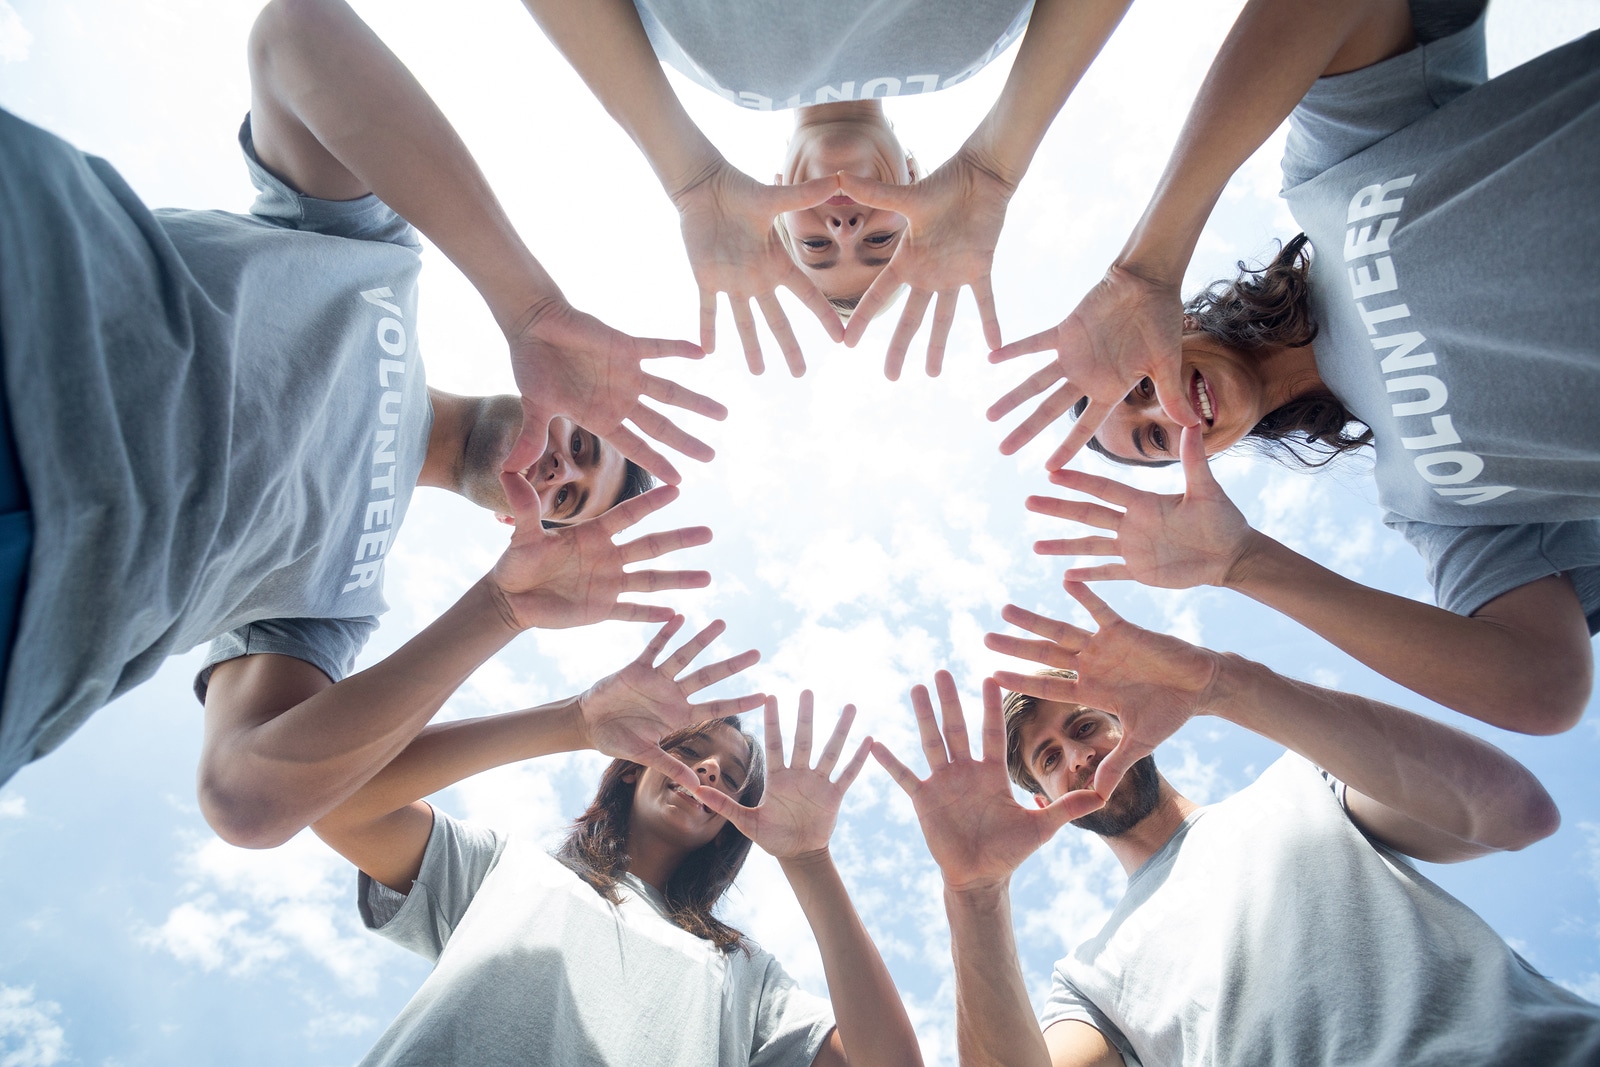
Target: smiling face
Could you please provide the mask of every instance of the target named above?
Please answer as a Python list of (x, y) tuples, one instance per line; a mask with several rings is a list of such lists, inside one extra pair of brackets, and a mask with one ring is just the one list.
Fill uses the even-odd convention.
[[(712, 841), (727, 822), (707, 809), (668, 777), (649, 767), (638, 772), (629, 822), (630, 841), (638, 833), (655, 836), (679, 850), (690, 852)], [(693, 737), (671, 749), (675, 755), (696, 772), (702, 782), (738, 799), (750, 774), (751, 742), (730, 725), (718, 724), (703, 737)]]
[[(782, 215), (793, 259), (829, 299), (858, 299), (889, 261), (906, 227), (906, 218), (896, 212), (868, 207), (840, 195), (815, 208)], [(831, 104), (801, 109), (779, 181), (788, 185), (844, 172), (891, 184), (907, 184), (914, 180), (906, 153), (878, 109), (844, 108)]]
[[(1206, 455), (1216, 454), (1238, 443), (1273, 407), (1268, 399), (1267, 363), (1262, 353), (1248, 352), (1222, 344), (1202, 332), (1184, 332), (1182, 355), (1182, 380), (1190, 407), (1200, 418)], [(1114, 456), (1142, 463), (1177, 460), (1181, 426), (1166, 415), (1157, 401), (1151, 379), (1144, 378), (1116, 405), (1095, 436), (1100, 445)]]
[[(1113, 714), (1072, 704), (1036, 700), (1032, 714), (1017, 726), (1020, 761), (1042, 791), (1034, 796), (1040, 808), (1070, 791), (1090, 788), (1100, 761), (1115, 748), (1122, 736), (1120, 721)], [(1072, 821), (1075, 826), (1108, 837), (1120, 836), (1146, 818), (1158, 805), (1160, 780), (1151, 756), (1136, 761), (1100, 810)]]

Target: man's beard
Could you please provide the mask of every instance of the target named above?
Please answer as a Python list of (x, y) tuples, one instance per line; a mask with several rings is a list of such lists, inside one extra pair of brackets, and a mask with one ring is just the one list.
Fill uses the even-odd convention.
[(1105, 806), (1072, 822), (1074, 826), (1105, 837), (1120, 836), (1138, 824), (1154, 810), (1159, 800), (1160, 780), (1152, 756), (1147, 755), (1131, 766)]

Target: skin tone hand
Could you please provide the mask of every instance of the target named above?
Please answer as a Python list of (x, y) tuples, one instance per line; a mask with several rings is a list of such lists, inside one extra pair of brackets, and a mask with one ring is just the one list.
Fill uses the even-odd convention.
[(764, 728), (767, 769), (766, 787), (761, 802), (751, 809), (712, 787), (698, 787), (696, 798), (729, 821), (764, 850), (779, 860), (791, 860), (826, 852), (843, 797), (862, 769), (872, 741), (866, 737), (836, 780), (829, 781), (842, 752), (856, 713), (853, 705), (846, 705), (814, 768), (810, 766), (812, 738), (813, 694), (808, 690), (801, 693), (793, 750), (790, 761), (785, 764), (776, 698), (766, 698)]
[(1152, 587), (1175, 588), (1225, 584), (1231, 571), (1247, 552), (1254, 532), (1212, 475), (1202, 449), (1200, 430), (1190, 427), (1183, 430), (1180, 452), (1187, 483), (1184, 494), (1158, 494), (1136, 490), (1110, 479), (1068, 469), (1050, 473), (1052, 483), (1102, 500), (1123, 510), (1083, 501), (1033, 496), (1026, 501), (1028, 510), (1112, 531), (1113, 537), (1093, 536), (1036, 542), (1034, 551), (1042, 555), (1087, 556), (1122, 556), (1123, 562), (1067, 569), (1067, 582), (1131, 579)]
[(514, 376), (523, 399), (524, 429), (502, 467), (509, 472), (525, 469), (545, 451), (549, 421), (556, 415), (566, 416), (612, 443), (621, 453), (671, 485), (682, 480), (674, 466), (634, 430), (623, 425), (626, 418), (644, 434), (695, 459), (708, 462), (714, 455), (712, 448), (642, 402), (648, 398), (718, 420), (726, 418), (728, 409), (716, 401), (643, 370), (643, 360), (664, 357), (703, 358), (703, 350), (687, 342), (637, 338), (618, 332), (593, 317), (576, 310), (559, 298), (540, 301), (507, 330)]
[(583, 746), (653, 768), (689, 789), (699, 788), (699, 779), (693, 770), (660, 748), (661, 738), (699, 722), (741, 714), (762, 705), (763, 697), (758, 693), (691, 704), (691, 695), (747, 669), (760, 660), (760, 653), (753, 649), (686, 674), (692, 661), (726, 630), (724, 621), (718, 619), (691, 638), (658, 665), (654, 662), (684, 623), (684, 617), (676, 614), (657, 632), (638, 657), (622, 669), (598, 681), (577, 698)]
[(1006, 884), (1017, 867), (1068, 822), (1102, 807), (1102, 797), (1089, 789), (1070, 792), (1043, 808), (1018, 805), (1012, 794), (1005, 767), (1006, 743), (999, 688), (994, 679), (984, 679), (983, 693), (982, 757), (972, 759), (964, 716), (951, 673), (942, 670), (934, 676), (944, 725), (942, 735), (926, 687), (918, 685), (910, 694), (930, 772), (922, 781), (881, 743), (872, 745), (873, 755), (911, 798), (930, 850), (941, 871), (947, 889), (957, 892), (997, 888)]
[(626, 565), (652, 559), (675, 550), (708, 543), (713, 536), (707, 527), (692, 527), (654, 533), (620, 545), (612, 542), (617, 534), (676, 499), (677, 487), (661, 486), (619, 504), (593, 520), (566, 527), (544, 529), (539, 521), (539, 500), (532, 485), (519, 473), (501, 472), (501, 482), (517, 521), (511, 542), (488, 576), (489, 589), (504, 622), (516, 632), (531, 628), (568, 628), (606, 620), (665, 622), (675, 614), (668, 608), (619, 601), (621, 594), (708, 586), (711, 578), (706, 571), (622, 570)]
[(1216, 704), (1212, 693), (1222, 668), (1222, 656), (1173, 637), (1148, 631), (1124, 620), (1081, 583), (1067, 583), (1067, 592), (1088, 610), (1099, 629), (1093, 632), (1007, 604), (1001, 615), (1007, 622), (1040, 636), (1044, 641), (991, 633), (985, 637), (986, 646), (1003, 654), (1077, 672), (1076, 680), (1000, 671), (994, 676), (1000, 686), (1048, 700), (1076, 703), (1114, 713), (1121, 719), (1122, 739), (1100, 762), (1093, 781), (1094, 792), (1109, 798), (1128, 768), (1177, 731), (1191, 717)]
[(1098, 430), (1112, 409), (1145, 377), (1150, 377), (1165, 413), (1181, 426), (1198, 426), (1200, 421), (1189, 402), (1181, 375), (1181, 305), (1177, 285), (1150, 280), (1115, 265), (1060, 325), (992, 352), (989, 361), (999, 363), (1021, 355), (1055, 349), (1056, 359), (1028, 377), (988, 409), (987, 416), (993, 422), (1060, 382), (1000, 444), (1002, 454), (1013, 454), (1069, 411), (1080, 399), (1088, 398), (1088, 405), (1045, 465), (1052, 470), (1063, 467)]
[(880, 308), (891, 299), (902, 283), (911, 290), (886, 356), (885, 374), (891, 381), (899, 378), (910, 342), (935, 295), (937, 299), (927, 353), (927, 375), (939, 375), (961, 287), (970, 286), (979, 309), (985, 339), (991, 348), (1000, 348), (1001, 338), (990, 279), (993, 257), (1015, 182), (1004, 180), (994, 166), (985, 164), (970, 147), (966, 147), (926, 178), (904, 187), (846, 173), (838, 175), (842, 191), (862, 204), (900, 213), (909, 223), (891, 259), (864, 294), (843, 336), (846, 345), (856, 345)]
[(754, 298), (777, 341), (792, 375), (801, 376), (806, 368), (802, 352), (775, 292), (784, 285), (812, 311), (835, 342), (844, 338), (843, 325), (825, 296), (794, 262), (777, 234), (773, 220), (779, 214), (813, 208), (839, 192), (837, 180), (831, 176), (791, 186), (767, 186), (738, 171), (718, 155), (707, 170), (670, 197), (680, 214), (686, 250), (701, 296), (701, 344), (707, 353), (715, 349), (716, 293), (726, 292), (751, 373), (760, 374), (765, 368), (749, 300)]

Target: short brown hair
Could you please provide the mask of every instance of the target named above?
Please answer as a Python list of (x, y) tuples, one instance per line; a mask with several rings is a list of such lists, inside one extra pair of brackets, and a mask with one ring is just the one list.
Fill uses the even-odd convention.
[[(1006, 737), (1006, 759), (1008, 775), (1016, 785), (1034, 795), (1043, 795), (1043, 788), (1025, 764), (1021, 750), (1021, 728), (1035, 717), (1041, 699), (1013, 690), (1004, 697), (1002, 708)], [(1036, 676), (1071, 680), (1078, 676), (1070, 670), (1052, 668), (1036, 672)], [(1091, 710), (1086, 705), (1064, 702), (1073, 709)]]

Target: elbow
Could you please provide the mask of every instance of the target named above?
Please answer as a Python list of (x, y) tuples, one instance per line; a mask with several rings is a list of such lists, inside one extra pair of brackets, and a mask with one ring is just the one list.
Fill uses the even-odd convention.
[(1575, 727), (1585, 715), (1593, 686), (1593, 658), (1586, 641), (1578, 654), (1546, 656), (1539, 660), (1530, 660), (1515, 678), (1505, 679), (1505, 684), (1493, 699), (1496, 706), (1493, 712), (1473, 715), (1506, 730), (1530, 735), (1547, 736), (1563, 733)]
[(281, 846), (307, 825), (307, 819), (267, 789), (248, 787), (210, 771), (202, 766), (198, 788), (199, 806), (208, 824), (222, 840), (237, 847), (252, 849), (269, 849)]
[(1537, 781), (1531, 780), (1519, 802), (1513, 805), (1507, 799), (1502, 810), (1507, 817), (1495, 830), (1485, 835), (1484, 845), (1496, 851), (1519, 851), (1556, 833), (1561, 823), (1560, 811), (1554, 801)]
[(248, 52), (252, 74), (259, 81), (261, 75), (270, 69), (270, 58), (275, 50), (299, 41), (314, 40), (319, 33), (329, 14), (330, 0), (269, 0), (259, 13), (252, 27), (248, 41)]

